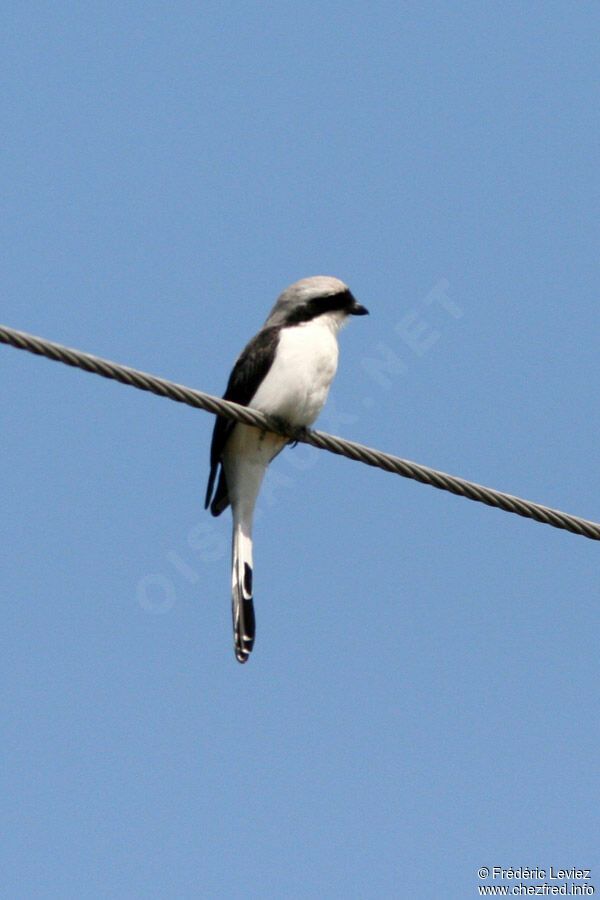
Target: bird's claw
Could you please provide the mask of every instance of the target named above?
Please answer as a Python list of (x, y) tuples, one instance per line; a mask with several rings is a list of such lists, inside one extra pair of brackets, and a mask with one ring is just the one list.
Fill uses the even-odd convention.
[(272, 423), (276, 428), (278, 433), (281, 433), (292, 440), (291, 437), (296, 431), (285, 418), (271, 414), (269, 417)]
[(291, 447), (295, 447), (300, 441), (304, 442), (306, 437), (308, 433), (308, 428), (305, 426), (298, 426), (294, 431), (294, 437), (290, 444)]

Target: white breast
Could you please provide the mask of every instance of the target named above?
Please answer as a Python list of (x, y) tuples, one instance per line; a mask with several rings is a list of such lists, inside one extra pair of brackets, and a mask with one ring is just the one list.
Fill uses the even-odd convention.
[(293, 425), (304, 426), (311, 425), (320, 413), (327, 398), (330, 386), (337, 369), (338, 357), (337, 331), (345, 319), (345, 314), (331, 313), (296, 326), (282, 329), (273, 365), (249, 404), (266, 413), (282, 417)]

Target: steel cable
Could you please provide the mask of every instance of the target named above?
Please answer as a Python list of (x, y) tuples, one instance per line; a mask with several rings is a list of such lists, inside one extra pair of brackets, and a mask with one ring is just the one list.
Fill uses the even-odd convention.
[(258, 411), (129, 367), (4, 326), (0, 325), (0, 341), (15, 347), (170, 399), (237, 421), (281, 434), (293, 441), (299, 441), (331, 452), (503, 510), (595, 540), (600, 540), (600, 524), (457, 477), (349, 440), (312, 429), (296, 430)]

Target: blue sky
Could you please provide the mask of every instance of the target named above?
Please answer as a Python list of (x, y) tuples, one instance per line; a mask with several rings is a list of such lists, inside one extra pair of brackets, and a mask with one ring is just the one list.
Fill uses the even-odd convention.
[[(481, 866), (581, 866), (599, 882), (598, 544), (302, 446), (284, 451), (268, 472), (254, 534), (257, 647), (246, 667), (236, 664), (231, 647), (228, 514), (215, 521), (202, 510), (212, 418), (204, 414), (6, 347), (0, 349), (4, 513), (0, 519), (5, 856), (0, 877), (3, 897), (64, 897), (457, 897), (476, 896)], [(219, 394), (234, 360), (287, 284), (310, 273), (340, 276), (372, 313), (343, 332), (339, 373), (318, 427), (594, 520), (600, 519), (598, 469), (598, 6), (591, 3), (201, 3), (59, 3), (7, 4), (2, 56), (2, 314), (3, 323)]]

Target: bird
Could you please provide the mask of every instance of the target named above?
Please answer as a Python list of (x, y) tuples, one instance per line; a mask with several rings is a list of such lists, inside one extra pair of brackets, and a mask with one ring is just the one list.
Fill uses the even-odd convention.
[[(295, 281), (281, 293), (262, 327), (241, 352), (232, 369), (223, 398), (258, 410), (295, 429), (308, 427), (315, 421), (324, 406), (338, 363), (338, 332), (351, 316), (365, 316), (369, 311), (357, 301), (346, 284), (337, 278), (326, 276), (312, 276)], [(205, 501), (213, 516), (218, 516), (230, 505), (232, 510), (232, 611), (235, 655), (239, 663), (246, 663), (253, 648), (255, 637), (255, 619), (253, 597), (253, 560), (252, 527), (255, 506), (267, 467), (290, 440), (278, 434), (217, 416), (214, 427), (210, 451), (210, 470)]]

